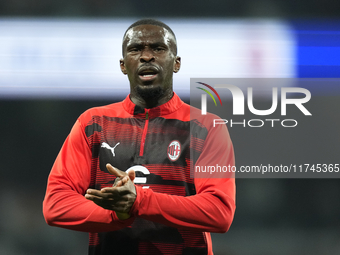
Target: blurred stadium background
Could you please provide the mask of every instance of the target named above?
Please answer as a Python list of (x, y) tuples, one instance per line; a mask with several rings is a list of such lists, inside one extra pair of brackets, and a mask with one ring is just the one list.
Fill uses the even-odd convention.
[[(332, 1), (254, 1), (248, 0), (234, 1), (171, 1), (161, 2), (148, 0), (138, 1), (71, 0), (67, 1), (36, 0), (32, 1), (16, 0), (2, 1), (0, 3), (0, 131), (1, 137), (0, 160), (0, 254), (12, 255), (45, 254), (87, 254), (87, 234), (49, 227), (44, 221), (41, 207), (49, 171), (60, 148), (77, 117), (89, 107), (111, 103), (123, 99), (128, 92), (128, 81), (119, 71), (122, 35), (129, 24), (142, 17), (156, 17), (169, 24), (177, 35), (179, 54), (182, 58), (182, 69), (174, 78), (175, 91), (188, 102), (190, 77), (277, 78), (298, 78), (309, 77), (336, 78), (340, 76), (340, 21), (338, 17), (340, 2)], [(237, 208), (234, 223), (227, 234), (213, 234), (214, 254), (247, 255), (309, 255), (340, 254), (340, 179), (237, 179)], [(239, 128), (229, 129), (234, 143), (237, 165), (250, 165), (270, 157), (273, 164), (292, 163), (292, 158), (321, 158), (327, 163), (339, 163), (340, 126), (339, 109), (340, 91), (338, 86), (326, 88), (321, 86), (310, 88), (313, 97), (307, 105), (313, 116), (308, 128), (296, 128), (281, 136), (269, 129), (253, 130)], [(292, 141), (291, 146), (281, 147), (287, 140)]]

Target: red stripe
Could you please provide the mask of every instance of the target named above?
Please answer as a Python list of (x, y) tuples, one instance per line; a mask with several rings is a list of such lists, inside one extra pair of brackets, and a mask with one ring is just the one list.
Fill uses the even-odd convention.
[[(149, 119), (148, 117), (147, 117), (145, 123), (144, 127), (141, 141), (140, 152), (139, 156), (143, 156), (144, 152), (145, 141), (148, 127)], [(148, 115), (148, 111), (150, 110), (146, 109), (146, 116), (149, 116)]]

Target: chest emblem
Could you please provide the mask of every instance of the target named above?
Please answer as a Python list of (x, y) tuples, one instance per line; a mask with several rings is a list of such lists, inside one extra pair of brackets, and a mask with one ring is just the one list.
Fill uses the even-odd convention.
[(115, 157), (115, 152), (114, 151), (116, 147), (121, 143), (119, 142), (113, 147), (112, 147), (108, 144), (105, 142), (104, 141), (101, 145), (101, 147), (111, 150), (112, 155)]
[(171, 142), (168, 147), (167, 151), (168, 157), (171, 161), (175, 161), (179, 158), (181, 151), (181, 144), (176, 140), (175, 140)]

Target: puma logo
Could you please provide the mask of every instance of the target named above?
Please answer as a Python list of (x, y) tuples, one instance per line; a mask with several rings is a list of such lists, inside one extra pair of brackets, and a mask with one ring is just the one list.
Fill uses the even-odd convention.
[(114, 150), (116, 147), (117, 146), (121, 143), (119, 142), (113, 147), (109, 146), (106, 142), (103, 142), (101, 145), (101, 147), (108, 149), (110, 149), (112, 153), (112, 154), (115, 158), (115, 154)]

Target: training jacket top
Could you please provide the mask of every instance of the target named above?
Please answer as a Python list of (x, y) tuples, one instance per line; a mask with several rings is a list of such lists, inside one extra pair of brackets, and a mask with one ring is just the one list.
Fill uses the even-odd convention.
[[(200, 170), (205, 166), (235, 166), (233, 147), (225, 124), (213, 126), (213, 119), (218, 117), (210, 114), (202, 116), (199, 110), (186, 104), (174, 93), (172, 99), (163, 105), (149, 109), (143, 109), (133, 103), (128, 95), (124, 101), (87, 110), (78, 118), (57, 157), (48, 179), (47, 189), (43, 205), (44, 216), (48, 224), (74, 230), (90, 232), (89, 254), (212, 254), (212, 246), (210, 232), (227, 232), (233, 219), (235, 208), (235, 178), (212, 178), (206, 173), (192, 179), (196, 165)], [(136, 172), (135, 184), (137, 196), (130, 213), (131, 217), (126, 220), (119, 220), (114, 211), (104, 209), (84, 197), (88, 188), (99, 189), (112, 186), (115, 179), (104, 166), (108, 163), (124, 172), (132, 167)]]

